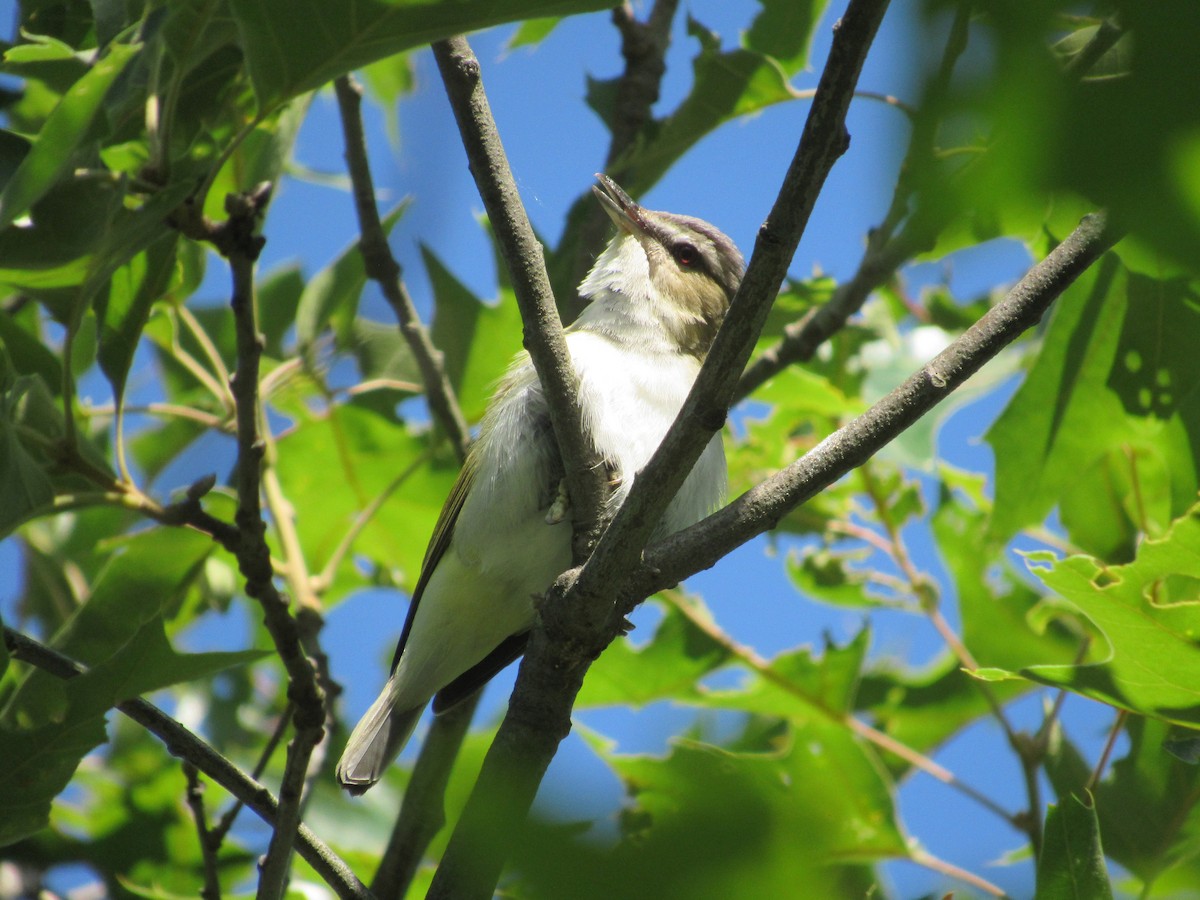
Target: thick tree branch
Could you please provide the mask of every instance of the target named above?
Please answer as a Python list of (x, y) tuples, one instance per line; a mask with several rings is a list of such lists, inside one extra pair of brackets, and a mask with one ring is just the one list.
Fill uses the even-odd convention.
[(349, 74), (334, 80), (345, 144), (345, 156), (350, 177), (361, 236), (359, 244), (367, 276), (377, 282), (397, 318), (401, 334), (407, 343), (418, 366), (432, 414), (451, 442), (460, 463), (464, 461), (470, 442), (470, 432), (443, 364), (443, 355), (433, 344), (427, 331), (422, 325), (402, 276), (402, 270), (390, 249), (375, 200), (375, 189), (368, 159), (361, 111), (362, 97), (361, 90)]
[[(119, 703), (116, 708), (160, 739), (170, 754), (193, 765), (240, 800), (270, 826), (276, 826), (279, 803), (267, 789), (182, 725), (149, 702), (139, 698)], [(296, 850), (339, 896), (348, 900), (369, 900), (372, 895), (342, 860), (305, 826), (301, 825), (296, 835)], [(5, 626), (4, 631), (5, 644), (12, 657), (64, 680), (86, 673), (85, 667), (37, 641)]]
[(464, 36), (434, 43), (433, 50), (464, 144), (470, 168), (507, 265), (524, 324), (524, 342), (540, 380), (561, 454), (573, 515), (575, 560), (582, 561), (591, 547), (606, 493), (599, 456), (584, 435), (578, 398), (578, 384), (547, 275), (543, 248), (537, 239), (520, 200), (483, 87), (479, 64)]
[(239, 536), (236, 554), (248, 595), (256, 599), (263, 609), (264, 619), (289, 678), (288, 697), (295, 703), (295, 734), (288, 748), (275, 827), (261, 871), (258, 892), (260, 898), (282, 897), (286, 888), (292, 849), (300, 822), (304, 782), (312, 752), (324, 735), (325, 703), (315, 667), (305, 652), (297, 623), (275, 585), (261, 505), (261, 465), (265, 447), (260, 428), (262, 414), (258, 394), (262, 339), (258, 332), (254, 296), (254, 265), (263, 240), (255, 234), (258, 217), (270, 194), (267, 188), (250, 195), (231, 195), (227, 200), (228, 222), (221, 226), (244, 238), (219, 247), (229, 261), (233, 283), (231, 303), (235, 325), (237, 369), (231, 386), (236, 405), (238, 506), (235, 518)]
[(876, 453), (945, 398), (1024, 331), (1039, 321), (1056, 298), (1120, 238), (1102, 212), (1086, 216), (1077, 228), (1013, 287), (1006, 297), (953, 343), (895, 390), (782, 471), (753, 488), (710, 517), (647, 548), (642, 566), (627, 584), (619, 612), (625, 613), (643, 598), (707, 568), (745, 542), (775, 526), (782, 517)]
[(547, 766), (570, 727), (571, 708), (588, 666), (620, 628), (611, 617), (620, 584), (638, 564), (643, 546), (705, 445), (723, 424), (737, 381), (729, 373), (742, 371), (794, 252), (827, 173), (849, 144), (844, 119), (865, 56), (887, 6), (887, 0), (852, 0), (840, 23), (799, 145), (775, 205), (760, 232), (749, 267), (725, 323), (676, 422), (646, 469), (637, 476), (630, 495), (582, 568), (562, 576), (542, 606), (540, 620), (532, 634), (507, 714), (430, 889), (431, 898), (490, 897), (515, 836), (514, 822), (523, 821)]

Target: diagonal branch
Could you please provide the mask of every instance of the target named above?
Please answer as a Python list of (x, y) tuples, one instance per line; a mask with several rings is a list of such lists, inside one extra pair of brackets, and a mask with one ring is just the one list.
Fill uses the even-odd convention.
[[(269, 826), (276, 826), (279, 803), (266, 788), (177, 721), (147, 701), (139, 698), (119, 703), (116, 708), (160, 739), (170, 754), (190, 763), (243, 802)], [(369, 900), (372, 895), (344, 862), (306, 826), (301, 825), (296, 835), (296, 851), (343, 900)], [(12, 657), (34, 666), (58, 678), (69, 679), (86, 673), (85, 667), (47, 646), (6, 626), (4, 632), (5, 646)]]
[(709, 567), (747, 541), (772, 528), (784, 516), (872, 456), (939, 403), (1017, 337), (1038, 322), (1052, 304), (1073, 281), (1104, 254), (1120, 237), (1102, 212), (1086, 216), (1077, 228), (1016, 284), (1002, 300), (954, 342), (891, 393), (787, 467), (750, 490), (710, 517), (647, 548), (642, 566), (627, 583), (619, 613), (625, 613), (643, 598)]
[(456, 119), (475, 182), (509, 270), (524, 325), (524, 342), (542, 385), (563, 464), (573, 518), (575, 560), (582, 561), (590, 550), (605, 496), (605, 484), (598, 454), (584, 435), (578, 398), (578, 380), (572, 365), (545, 266), (544, 251), (531, 226), (516, 188), (482, 83), (479, 63), (465, 38), (458, 36), (433, 44), (434, 54)]
[(417, 313), (402, 276), (402, 271), (389, 246), (376, 203), (373, 179), (369, 165), (361, 113), (362, 92), (350, 75), (343, 75), (334, 81), (345, 143), (345, 156), (353, 188), (354, 201), (361, 234), (360, 247), (367, 276), (377, 282), (397, 318), (401, 334), (409, 346), (419, 369), (432, 414), (451, 442), (460, 463), (465, 460), (471, 437), (468, 427), (443, 364), (443, 356), (433, 344)]
[(637, 477), (629, 495), (582, 571), (572, 592), (578, 603), (612, 596), (610, 586), (632, 568), (662, 515), (712, 436), (721, 429), (734, 398), (736, 376), (744, 368), (792, 258), (827, 175), (850, 143), (844, 120), (864, 61), (889, 0), (852, 0), (835, 29), (834, 41), (798, 146), (772, 210), (759, 232), (747, 270), (723, 325), (680, 414), (648, 465)]

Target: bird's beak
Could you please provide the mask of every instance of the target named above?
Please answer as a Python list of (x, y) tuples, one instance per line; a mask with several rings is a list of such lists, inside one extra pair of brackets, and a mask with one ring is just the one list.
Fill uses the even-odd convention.
[(602, 207), (618, 228), (626, 233), (646, 235), (648, 230), (642, 208), (610, 177), (598, 172), (596, 176), (600, 183), (592, 188)]

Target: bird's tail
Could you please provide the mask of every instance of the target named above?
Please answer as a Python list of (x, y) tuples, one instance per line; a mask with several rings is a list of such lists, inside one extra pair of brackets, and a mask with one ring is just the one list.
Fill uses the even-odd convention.
[(337, 766), (336, 775), (340, 785), (353, 795), (359, 795), (375, 784), (387, 767), (401, 751), (411, 735), (425, 707), (424, 703), (414, 708), (399, 710), (393, 706), (394, 695), (388, 685), (353, 730)]

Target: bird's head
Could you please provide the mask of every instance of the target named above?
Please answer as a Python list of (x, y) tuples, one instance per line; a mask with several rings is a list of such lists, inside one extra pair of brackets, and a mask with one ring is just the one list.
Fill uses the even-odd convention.
[(592, 301), (580, 320), (623, 340), (658, 343), (665, 339), (680, 351), (702, 359), (708, 350), (742, 278), (745, 262), (731, 239), (708, 222), (692, 217), (644, 209), (630, 198), (613, 179), (600, 173), (593, 191), (619, 230), (580, 286), (580, 295)]

